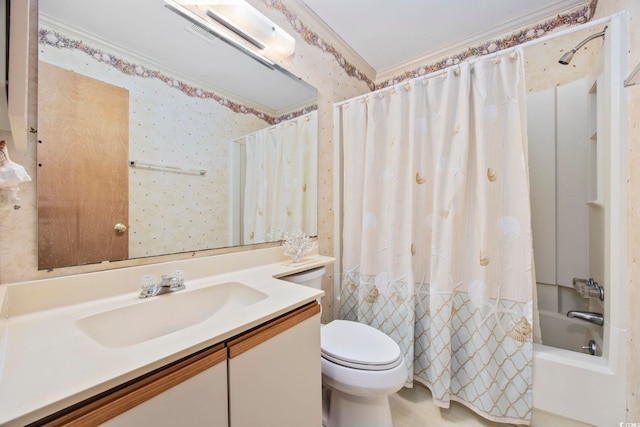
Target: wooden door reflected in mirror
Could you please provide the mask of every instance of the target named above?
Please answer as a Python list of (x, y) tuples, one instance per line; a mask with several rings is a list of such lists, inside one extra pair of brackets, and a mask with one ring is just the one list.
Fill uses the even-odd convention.
[(128, 222), (128, 173), (129, 95), (128, 90), (40, 61), (39, 66), (39, 91), (38, 114), (39, 118), (38, 175), (38, 191), (39, 269), (128, 259), (128, 232), (117, 232), (113, 225)]

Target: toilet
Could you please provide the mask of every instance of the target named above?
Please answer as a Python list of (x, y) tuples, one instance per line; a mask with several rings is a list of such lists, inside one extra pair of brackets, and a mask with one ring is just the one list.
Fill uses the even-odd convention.
[[(381, 331), (361, 323), (343, 320), (335, 320), (321, 327), (321, 363), (323, 390), (323, 426), (328, 427), (393, 427), (388, 397), (402, 388), (407, 378), (407, 369), (397, 343)], [(325, 266), (280, 278), (284, 280), (320, 289)]]

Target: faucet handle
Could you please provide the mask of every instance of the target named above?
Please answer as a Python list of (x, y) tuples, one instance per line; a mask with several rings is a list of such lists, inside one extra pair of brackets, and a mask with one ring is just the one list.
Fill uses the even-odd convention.
[(141, 282), (141, 288), (143, 291), (147, 291), (152, 289), (156, 286), (155, 282), (155, 278), (151, 274), (147, 274), (142, 277)]
[(573, 278), (573, 286), (576, 291), (584, 298), (594, 297), (598, 297), (602, 302), (604, 299), (604, 288), (596, 282), (593, 278), (585, 279), (577, 278)]
[(174, 270), (171, 277), (167, 278), (166, 280), (169, 285), (171, 290), (181, 290), (186, 288), (184, 284), (184, 271), (180, 270)]
[(595, 341), (593, 339), (589, 341), (587, 345), (581, 347), (582, 350), (585, 350), (589, 352), (589, 354), (594, 355), (596, 354), (597, 350), (597, 345)]
[(157, 286), (155, 282), (155, 278), (150, 274), (147, 274), (142, 277), (141, 281), (141, 285), (140, 298), (145, 298), (151, 296), (154, 292)]
[(174, 270), (174, 271), (172, 275), (181, 283), (184, 283), (184, 271), (179, 269)]

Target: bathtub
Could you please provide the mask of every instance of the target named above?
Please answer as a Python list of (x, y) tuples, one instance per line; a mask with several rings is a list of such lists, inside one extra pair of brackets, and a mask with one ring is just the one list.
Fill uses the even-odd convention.
[(603, 326), (592, 324), (580, 319), (570, 318), (563, 314), (545, 310), (539, 310), (539, 319), (542, 336), (543, 345), (561, 349), (589, 354), (587, 350), (582, 349), (583, 346), (587, 346), (590, 340), (594, 341), (596, 345), (596, 352), (595, 356), (602, 356), (603, 340)]
[[(626, 397), (626, 330), (610, 327), (606, 321), (604, 327), (591, 324), (581, 320), (568, 318), (564, 315), (549, 311), (539, 310), (543, 344), (534, 344), (533, 379), (533, 409), (532, 426), (537, 427), (559, 426), (574, 427), (588, 425), (602, 427), (616, 426), (625, 421)], [(591, 339), (595, 340), (599, 351), (594, 357), (580, 349)]]

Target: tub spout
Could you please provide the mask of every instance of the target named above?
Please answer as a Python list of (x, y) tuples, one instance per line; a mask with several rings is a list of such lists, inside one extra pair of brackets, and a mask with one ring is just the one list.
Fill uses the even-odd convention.
[(604, 321), (603, 314), (599, 313), (584, 311), (572, 310), (567, 313), (567, 317), (581, 319), (597, 325), (603, 325)]

